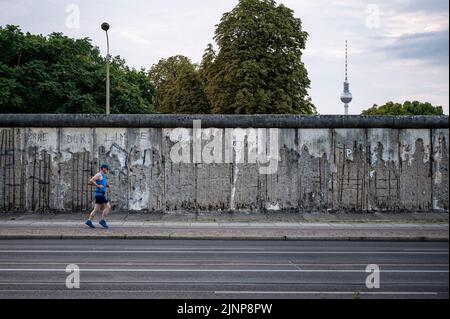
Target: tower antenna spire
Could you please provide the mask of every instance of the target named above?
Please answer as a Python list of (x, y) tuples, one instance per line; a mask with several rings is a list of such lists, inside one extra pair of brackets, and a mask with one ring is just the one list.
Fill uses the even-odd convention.
[(346, 39), (345, 54), (345, 81), (348, 81), (348, 42)]
[(350, 92), (350, 84), (348, 81), (348, 42), (346, 39), (345, 46), (345, 73), (344, 90), (342, 94), (341, 95), (341, 100), (344, 104), (345, 110), (345, 115), (349, 115), (349, 103), (352, 101), (353, 97), (351, 93)]

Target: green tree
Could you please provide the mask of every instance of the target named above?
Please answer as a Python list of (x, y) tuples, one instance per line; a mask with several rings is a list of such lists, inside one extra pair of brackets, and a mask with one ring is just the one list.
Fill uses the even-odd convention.
[(139, 70), (131, 69), (127, 66), (125, 60), (120, 59), (120, 57), (116, 57), (113, 61), (111, 69), (111, 102), (112, 100), (111, 109), (113, 113), (131, 114), (148, 113), (155, 113), (153, 102), (156, 93), (154, 87), (149, 80), (147, 75), (147, 71), (143, 69)]
[(210, 113), (210, 106), (204, 90), (204, 83), (200, 69), (195, 65), (186, 57), (179, 55), (160, 60), (158, 64), (153, 65), (149, 73), (149, 77), (156, 87), (156, 108), (159, 112), (168, 114), (175, 113), (189, 114)]
[(276, 2), (272, 0), (240, 0), (238, 5), (230, 12), (224, 14), (215, 32), (215, 39), (219, 48), (217, 56), (212, 51), (211, 46), (207, 50), (202, 65), (207, 65), (207, 94), (214, 113), (237, 114), (283, 114), (287, 113), (298, 114), (315, 114), (316, 110), (309, 97), (307, 91), (310, 86), (310, 81), (305, 67), (301, 60), (308, 34), (302, 30), (302, 23), (300, 19), (294, 17), (292, 10), (281, 4), (277, 6)]
[(426, 102), (424, 103), (417, 101), (409, 102), (411, 101), (406, 101), (404, 104), (389, 102), (381, 106), (375, 105), (371, 108), (362, 112), (362, 115), (369, 116), (380, 116), (389, 115), (396, 116), (419, 115), (444, 115), (443, 108), (440, 106), (434, 106), (430, 103)]
[(179, 77), (172, 88), (168, 91), (169, 95), (168, 103), (170, 108), (174, 113), (187, 114), (206, 114), (210, 113), (210, 106), (204, 90), (204, 84), (200, 72), (193, 70), (185, 73)]
[[(105, 61), (97, 48), (93, 47), (89, 39), (71, 39), (60, 33), (54, 33), (46, 37), (39, 35), (25, 34), (16, 26), (0, 27), (0, 95), (0, 113), (105, 113)], [(154, 89), (147, 77), (144, 69), (139, 71), (128, 68), (120, 57), (115, 57), (112, 62), (111, 69), (111, 105), (113, 113), (154, 113), (153, 103)]]
[(207, 88), (208, 82), (208, 78), (212, 77), (211, 76), (211, 73), (212, 67), (217, 56), (212, 44), (210, 42), (207, 47), (203, 54), (202, 61), (200, 67), (200, 71), (205, 89)]

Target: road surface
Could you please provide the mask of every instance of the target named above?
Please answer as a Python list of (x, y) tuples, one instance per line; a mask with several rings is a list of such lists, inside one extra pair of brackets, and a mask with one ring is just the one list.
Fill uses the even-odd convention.
[[(0, 240), (0, 298), (206, 298), (229, 299), (303, 298), (402, 298), (448, 298), (449, 242), (414, 242), (272, 241), (204, 241), (110, 240)], [(370, 263), (380, 266), (380, 289), (370, 289), (366, 288), (366, 268)], [(70, 289), (66, 288), (66, 267), (70, 264), (76, 264), (80, 270), (80, 289)]]

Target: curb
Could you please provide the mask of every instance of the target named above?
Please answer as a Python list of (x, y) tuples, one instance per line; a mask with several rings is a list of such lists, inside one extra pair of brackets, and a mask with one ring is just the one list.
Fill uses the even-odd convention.
[(28, 240), (32, 239), (53, 240), (91, 240), (95, 239), (100, 240), (207, 240), (218, 241), (222, 240), (245, 241), (383, 241), (424, 242), (428, 241), (441, 242), (449, 242), (449, 237), (418, 236), (406, 237), (392, 236), (352, 237), (341, 237), (325, 236), (313, 237), (291, 236), (206, 236), (201, 235), (195, 236), (191, 235), (187, 236), (158, 235), (128, 235), (124, 234), (116, 235), (99, 235), (95, 236), (87, 235), (66, 235), (62, 234), (52, 235), (0, 235), (0, 240)]

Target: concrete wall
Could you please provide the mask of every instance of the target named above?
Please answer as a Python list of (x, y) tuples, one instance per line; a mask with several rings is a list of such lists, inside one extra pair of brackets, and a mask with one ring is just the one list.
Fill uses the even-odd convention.
[[(106, 162), (112, 167), (114, 173), (108, 177), (111, 188), (109, 196), (115, 209), (132, 211), (223, 210), (257, 210), (316, 211), (337, 210), (374, 211), (378, 210), (401, 211), (449, 210), (448, 148), (449, 144), (448, 117), (380, 118), (346, 117), (291, 117), (287, 116), (229, 117), (218, 116), (200, 117), (134, 116), (105, 118), (100, 116), (41, 116), (4, 115), (0, 120), (0, 211), (77, 211), (89, 209), (92, 205), (92, 188), (86, 184), (88, 179), (97, 172), (99, 164)], [(194, 151), (192, 122), (201, 118), (205, 136), (213, 126), (214, 136), (221, 138), (216, 148), (231, 149), (227, 162), (226, 150), (220, 154), (220, 159), (212, 163), (178, 163), (170, 154), (179, 143), (174, 137), (180, 135), (178, 127), (184, 127), (185, 149), (192, 161)], [(268, 155), (273, 135), (278, 140), (278, 155), (277, 170), (271, 174), (261, 173), (262, 162), (252, 162), (250, 157), (260, 152), (252, 153), (252, 130), (237, 129), (250, 124), (265, 136)], [(214, 144), (207, 138), (202, 140), (201, 149), (205, 158)], [(277, 128), (275, 136), (266, 128)], [(248, 136), (240, 141), (241, 134)], [(226, 137), (231, 134), (231, 142)]]

